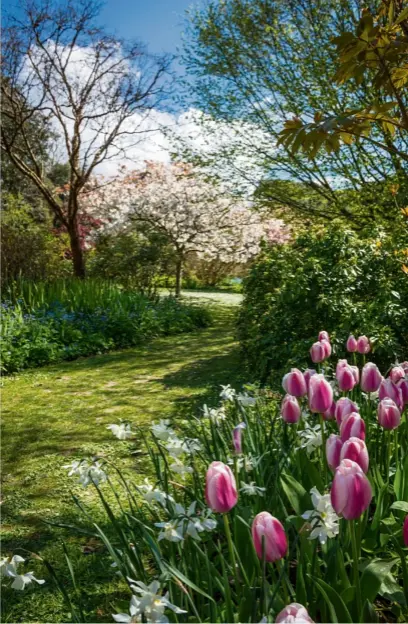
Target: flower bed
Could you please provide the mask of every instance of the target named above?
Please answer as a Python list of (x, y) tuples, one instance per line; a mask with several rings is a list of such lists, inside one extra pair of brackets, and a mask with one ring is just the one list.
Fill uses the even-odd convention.
[[(141, 440), (155, 470), (154, 481), (124, 478), (119, 468), (106, 465), (102, 458), (77, 460), (66, 467), (85, 487), (96, 487), (107, 515), (109, 532), (95, 523), (94, 528), (110, 554), (115, 572), (128, 584), (130, 603), (118, 602), (112, 616), (116, 622), (200, 622), (345, 622), (406, 621), (408, 598), (407, 548), (408, 544), (408, 426), (406, 416), (408, 400), (408, 362), (393, 367), (386, 378), (368, 359), (371, 346), (365, 336), (347, 341), (350, 359), (332, 363), (330, 337), (322, 331), (310, 352), (317, 369), (302, 372), (294, 368), (283, 378), (284, 398), (256, 386), (245, 386), (242, 394), (227, 386), (222, 388), (219, 406), (204, 406), (196, 417), (178, 427), (168, 420), (153, 424), (148, 432), (132, 430), (132, 423), (120, 422), (108, 427), (119, 441)], [(80, 621), (80, 598), (66, 592), (74, 621)]]

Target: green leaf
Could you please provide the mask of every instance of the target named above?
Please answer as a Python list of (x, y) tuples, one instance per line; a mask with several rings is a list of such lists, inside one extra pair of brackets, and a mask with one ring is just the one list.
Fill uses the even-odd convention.
[(320, 579), (315, 579), (315, 583), (318, 589), (328, 606), (330, 614), (331, 620), (334, 624), (338, 622), (348, 624), (353, 622), (349, 612), (341, 596), (329, 585)]
[(214, 599), (202, 590), (183, 574), (178, 570), (167, 563), (163, 561), (162, 566), (173, 576), (177, 578), (186, 585), (212, 602), (215, 603)]
[(408, 502), (402, 501), (396, 501), (391, 505), (391, 509), (393, 509), (401, 511), (408, 514)]
[(310, 496), (302, 485), (290, 475), (284, 472), (281, 476), (281, 481), (282, 487), (289, 502), (297, 514), (300, 515), (306, 510), (311, 508), (311, 500)]
[(383, 582), (397, 561), (399, 559), (385, 560), (378, 559), (369, 563), (367, 567), (365, 568), (361, 578), (361, 593), (364, 600), (368, 600), (373, 603), (377, 595)]
[(408, 453), (405, 457), (404, 462), (399, 464), (397, 470), (395, 477), (394, 484), (394, 491), (396, 496), (399, 501), (404, 501), (408, 500)]
[(370, 601), (366, 600), (363, 607), (360, 620), (361, 623), (377, 623), (379, 620), (376, 612), (373, 605)]

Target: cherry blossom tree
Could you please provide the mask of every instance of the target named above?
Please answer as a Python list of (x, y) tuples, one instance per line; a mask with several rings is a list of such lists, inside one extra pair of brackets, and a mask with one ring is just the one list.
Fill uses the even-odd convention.
[(224, 193), (222, 189), (204, 179), (188, 165), (181, 163), (169, 165), (147, 162), (145, 170), (133, 172), (87, 195), (85, 200), (89, 208), (99, 214), (105, 211), (111, 227), (129, 227), (136, 222), (146, 224), (155, 231), (163, 233), (173, 247), (176, 255), (176, 296), (180, 296), (183, 267), (188, 256), (194, 254), (204, 260), (240, 264), (245, 264), (259, 252), (261, 241), (284, 242), (289, 238), (289, 233), (283, 221), (267, 219), (262, 213), (252, 210), (247, 202), (239, 201)]

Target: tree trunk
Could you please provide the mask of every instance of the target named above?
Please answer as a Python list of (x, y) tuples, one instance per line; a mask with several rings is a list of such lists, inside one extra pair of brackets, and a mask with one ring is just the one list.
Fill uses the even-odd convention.
[(183, 267), (183, 262), (181, 258), (177, 260), (176, 269), (176, 280), (175, 295), (176, 297), (180, 297), (181, 293), (182, 277)]
[(85, 267), (84, 256), (80, 240), (76, 223), (73, 223), (68, 229), (69, 236), (70, 240), (70, 246), (72, 255), (73, 267), (75, 276), (81, 279), (85, 279)]

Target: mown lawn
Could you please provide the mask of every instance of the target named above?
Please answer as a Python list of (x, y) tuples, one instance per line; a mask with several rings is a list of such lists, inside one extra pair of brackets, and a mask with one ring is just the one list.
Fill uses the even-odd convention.
[[(150, 471), (145, 456), (138, 451), (138, 438), (131, 442), (117, 441), (106, 427), (122, 418), (134, 423), (133, 429), (147, 428), (152, 421), (167, 417), (177, 420), (187, 418), (205, 402), (216, 402), (220, 384), (237, 384), (240, 380), (238, 353), (233, 334), (234, 304), (240, 301), (238, 296), (227, 295), (225, 299), (219, 297), (207, 299), (215, 313), (215, 325), (195, 333), (159, 339), (141, 348), (130, 349), (51, 366), (4, 379), (3, 395), (3, 429), (2, 446), (3, 502), (2, 555), (19, 554), (28, 558), (31, 551), (51, 561), (69, 589), (71, 585), (66, 564), (63, 557), (61, 541), (65, 542), (77, 572), (77, 582), (82, 591), (86, 612), (97, 612), (99, 621), (111, 622), (112, 604), (117, 597), (128, 598), (128, 593), (117, 579), (100, 542), (83, 534), (47, 525), (45, 521), (81, 525), (82, 519), (70, 493), (77, 495), (89, 508), (93, 517), (103, 526), (105, 521), (92, 488), (82, 489), (62, 466), (74, 460), (98, 454), (115, 463), (132, 475), (136, 482), (141, 482)], [(41, 562), (32, 559), (29, 568), (48, 581), (42, 586), (29, 587), (25, 592), (3, 591), (2, 622), (69, 622), (69, 611)]]

